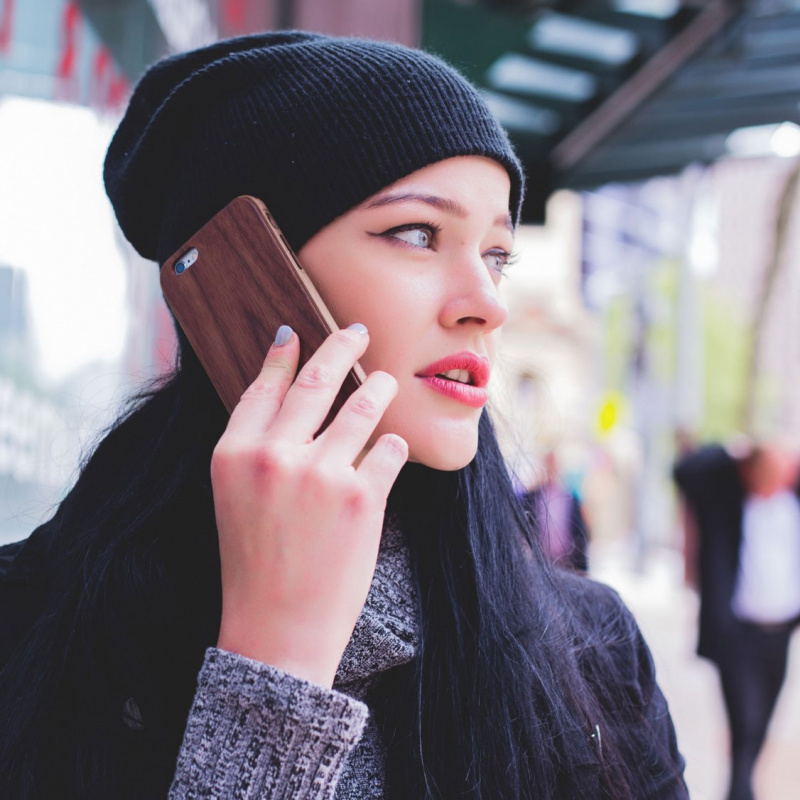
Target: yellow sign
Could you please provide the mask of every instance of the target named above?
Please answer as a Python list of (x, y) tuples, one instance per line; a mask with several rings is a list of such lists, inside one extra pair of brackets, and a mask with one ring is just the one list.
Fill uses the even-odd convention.
[(619, 393), (615, 392), (611, 392), (606, 395), (601, 404), (597, 420), (597, 428), (600, 435), (603, 436), (608, 435), (616, 426), (619, 422), (622, 415), (624, 404), (624, 397)]

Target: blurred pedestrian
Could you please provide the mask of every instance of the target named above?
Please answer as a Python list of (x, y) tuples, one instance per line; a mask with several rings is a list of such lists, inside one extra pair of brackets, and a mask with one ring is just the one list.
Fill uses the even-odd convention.
[(549, 450), (545, 456), (542, 480), (522, 495), (521, 500), (533, 520), (534, 528), (540, 537), (545, 554), (554, 564), (581, 572), (588, 571), (588, 530), (580, 499), (577, 494), (566, 486), (558, 466), (555, 450)]
[(766, 443), (744, 452), (731, 452), (716, 444), (690, 451), (678, 460), (673, 473), (691, 515), (689, 529), (695, 529), (699, 542), (687, 549), (697, 551), (698, 567), (687, 571), (697, 576), (700, 592), (700, 616), (698, 654), (713, 661), (718, 667), (731, 736), (731, 772), (728, 800), (749, 800), (753, 799), (752, 775), (785, 676), (790, 635), (800, 619), (800, 456), (779, 443)]

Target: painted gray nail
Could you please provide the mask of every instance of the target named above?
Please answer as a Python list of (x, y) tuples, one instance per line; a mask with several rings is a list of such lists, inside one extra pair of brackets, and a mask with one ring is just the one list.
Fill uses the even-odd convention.
[(293, 330), (289, 325), (281, 325), (277, 331), (274, 342), (274, 347), (279, 347), (285, 345), (292, 338)]
[(356, 332), (362, 334), (367, 334), (368, 332), (367, 327), (360, 323), (354, 323), (350, 325), (349, 324), (348, 329)]

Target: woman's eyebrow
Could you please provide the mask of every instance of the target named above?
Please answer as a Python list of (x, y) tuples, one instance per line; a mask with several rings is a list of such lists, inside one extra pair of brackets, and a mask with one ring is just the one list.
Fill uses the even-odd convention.
[(459, 202), (443, 197), (418, 193), (387, 193), (378, 196), (370, 200), (364, 207), (368, 209), (406, 202), (421, 202), (457, 217), (464, 218), (469, 215), (467, 211)]
[[(422, 202), (444, 212), (462, 219), (468, 217), (468, 212), (461, 204), (454, 200), (438, 196), (419, 193), (386, 193), (373, 198), (362, 207), (369, 209), (406, 202)], [(495, 224), (505, 226), (509, 231), (514, 232), (511, 214), (507, 213), (495, 218)]]

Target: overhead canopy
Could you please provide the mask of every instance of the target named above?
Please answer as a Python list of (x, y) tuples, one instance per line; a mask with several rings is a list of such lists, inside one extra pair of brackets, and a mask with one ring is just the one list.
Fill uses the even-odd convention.
[(587, 188), (615, 181), (631, 181), (678, 172), (691, 162), (710, 162), (730, 153), (737, 139), (729, 136), (739, 129), (762, 125), (761, 138), (775, 133), (780, 123), (800, 123), (800, 0), (757, 0), (747, 3), (718, 0), (686, 6), (674, 0), (578, 0), (550, 3), (547, 9), (521, 10), (531, 4), (506, 2), (503, 10), (445, 0), (426, 0), (423, 7), (423, 46), (454, 62), (485, 90), (488, 101), (509, 132), (532, 180), (522, 219), (541, 222), (546, 197), (557, 187)]

